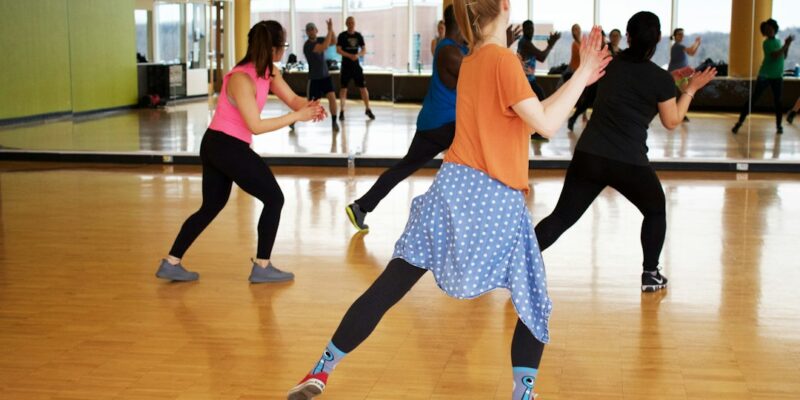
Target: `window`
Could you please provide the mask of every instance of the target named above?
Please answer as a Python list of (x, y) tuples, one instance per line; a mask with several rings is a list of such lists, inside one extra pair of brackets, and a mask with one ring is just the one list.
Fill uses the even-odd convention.
[[(773, 18), (777, 20), (780, 30), (778, 37), (782, 40), (793, 34), (798, 39), (800, 39), (800, 3), (796, 0), (773, 0)], [(795, 41), (791, 46), (788, 56), (785, 62), (785, 69), (794, 69), (796, 65), (800, 64), (800, 41)]]
[(183, 6), (179, 4), (155, 4), (157, 24), (158, 38), (158, 52), (156, 61), (166, 63), (180, 63), (184, 61), (183, 48), (183, 37), (181, 31), (181, 27), (184, 21)]
[(186, 3), (187, 32), (188, 68), (193, 69), (206, 68), (208, 57), (207, 8), (207, 4), (196, 4)]
[(145, 57), (148, 61), (152, 58), (149, 49), (149, 39), (150, 33), (149, 14), (148, 10), (141, 10), (137, 9), (135, 12), (136, 36), (136, 43), (137, 53)]
[[(296, 0), (296, 22), (297, 26), (291, 36), (291, 40), (298, 44), (296, 48), (298, 59), (305, 62), (305, 57), (303, 54), (303, 45), (307, 39), (305, 29), (306, 23), (313, 22), (317, 27), (319, 36), (324, 38), (327, 33), (326, 20), (331, 18), (333, 22), (333, 30), (335, 36), (344, 29), (344, 22), (342, 18), (342, 0)], [(326, 58), (341, 60), (335, 49), (335, 38), (334, 42), (326, 53)]]
[(367, 52), (361, 64), (368, 68), (404, 70), (413, 69), (408, 53), (410, 36), (403, 33), (408, 31), (408, 0), (349, 0), (349, 16), (354, 16), (356, 23), (356, 30), (363, 35), (366, 45)]
[[(643, 11), (649, 11), (655, 14), (659, 17), (661, 24), (662, 39), (657, 48), (652, 60), (655, 64), (665, 67), (669, 64), (670, 45), (672, 0), (600, 0), (599, 5), (599, 22), (605, 31), (609, 32), (614, 28), (619, 29), (624, 33), (629, 19), (638, 12)], [(702, 5), (697, 1), (697, 8), (706, 7), (708, 3), (704, 1)], [(728, 11), (730, 14), (730, 6)]]
[(548, 34), (555, 31), (561, 32), (562, 38), (557, 42), (546, 61), (536, 66), (540, 69), (547, 69), (553, 66), (569, 63), (571, 52), (571, 46), (573, 42), (570, 31), (573, 24), (578, 23), (585, 32), (593, 25), (594, 17), (594, 0), (561, 0), (557, 1), (547, 0), (534, 0), (532, 14), (535, 25), (535, 45), (541, 49), (545, 48)]
[(412, 39), (412, 68), (421, 69), (428, 69), (432, 68), (433, 56), (431, 50), (431, 43), (438, 35), (437, 30), (439, 21), (443, 21), (443, 9), (441, 0), (414, 0), (414, 14), (413, 18), (414, 26), (414, 33)]
[(528, 0), (510, 0), (510, 6), (511, 10), (510, 21), (513, 24), (520, 24), (528, 19)]
[[(721, 61), (727, 63), (729, 59), (731, 17), (732, 5), (731, 0), (706, 0), (702, 3), (692, 0), (678, 0), (677, 27), (684, 29), (685, 37), (683, 43), (688, 46), (692, 44), (697, 36), (702, 38), (702, 43), (696, 55), (690, 59), (690, 65), (695, 66), (709, 58), (717, 62)], [(672, 31), (665, 31), (664, 35), (671, 35)]]
[(290, 0), (251, 0), (251, 6), (250, 23), (251, 27), (262, 20), (274, 20), (280, 23), (287, 33), (287, 40), (290, 44), (290, 51), (284, 52), (284, 58), (280, 61), (285, 62), (289, 54), (295, 52), (299, 49), (302, 50), (302, 44), (299, 46), (295, 43), (291, 33), (293, 28), (290, 25)]

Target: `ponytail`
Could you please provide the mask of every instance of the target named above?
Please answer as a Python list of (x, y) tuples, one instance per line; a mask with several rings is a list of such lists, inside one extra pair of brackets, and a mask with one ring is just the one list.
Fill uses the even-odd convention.
[(261, 78), (273, 77), (274, 62), (273, 58), (274, 50), (282, 46), (285, 38), (285, 32), (281, 24), (273, 20), (257, 22), (250, 30), (248, 34), (248, 46), (246, 55), (236, 64), (239, 66), (249, 63), (253, 63), (258, 77)]
[(484, 39), (481, 28), (496, 18), (500, 13), (500, 0), (456, 0), (453, 2), (456, 21), (460, 29), (470, 48), (474, 47), (476, 44)]

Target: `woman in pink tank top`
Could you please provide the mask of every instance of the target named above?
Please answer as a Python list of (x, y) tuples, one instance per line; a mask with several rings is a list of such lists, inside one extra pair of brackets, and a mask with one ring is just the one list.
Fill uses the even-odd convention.
[[(155, 276), (174, 281), (191, 281), (199, 278), (198, 273), (185, 270), (180, 261), (187, 249), (225, 206), (234, 182), (246, 192), (259, 199), (264, 205), (258, 224), (258, 245), (249, 280), (254, 283), (287, 281), (293, 279), (294, 274), (276, 269), (270, 261), (284, 199), (281, 189), (266, 162), (250, 148), (252, 136), (278, 130), (299, 121), (319, 121), (327, 117), (324, 109), (315, 101), (309, 102), (292, 91), (272, 61), (282, 59), (285, 48), (286, 32), (277, 21), (261, 21), (253, 26), (248, 34), (248, 47), (246, 56), (225, 76), (214, 117), (202, 140), (200, 151), (203, 169), (203, 201), (200, 209), (185, 221), (167, 257), (163, 259)], [(259, 116), (270, 90), (294, 111), (280, 117), (263, 119)]]

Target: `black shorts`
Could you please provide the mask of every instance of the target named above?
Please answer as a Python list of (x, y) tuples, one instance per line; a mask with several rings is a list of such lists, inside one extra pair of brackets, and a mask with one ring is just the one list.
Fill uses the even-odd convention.
[(334, 92), (332, 80), (329, 76), (321, 79), (313, 79), (309, 80), (307, 95), (308, 99), (320, 99), (326, 97), (329, 92)]
[(362, 88), (366, 87), (363, 73), (363, 69), (359, 66), (354, 67), (343, 67), (340, 72), (341, 82), (341, 89), (346, 89), (348, 86), (350, 81), (353, 80), (357, 88)]

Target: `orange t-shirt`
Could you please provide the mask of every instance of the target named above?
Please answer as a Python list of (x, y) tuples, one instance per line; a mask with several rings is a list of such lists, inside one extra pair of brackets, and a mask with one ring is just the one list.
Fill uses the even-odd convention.
[(524, 99), (535, 97), (517, 55), (510, 50), (500, 46), (490, 44), (482, 47), (464, 58), (461, 65), (457, 86), (456, 113), (456, 131), (454, 140), (443, 161), (465, 165), (482, 171), (512, 188), (528, 193), (528, 161), (531, 128), (510, 108)]
[(579, 68), (580, 64), (580, 45), (577, 41), (573, 41), (571, 48), (571, 58), (569, 64), (570, 69), (574, 72)]

